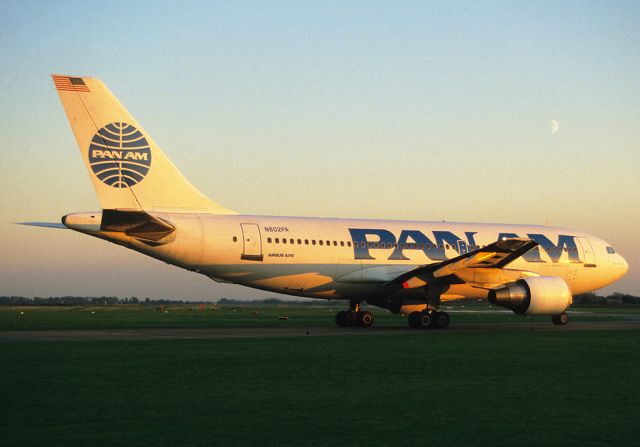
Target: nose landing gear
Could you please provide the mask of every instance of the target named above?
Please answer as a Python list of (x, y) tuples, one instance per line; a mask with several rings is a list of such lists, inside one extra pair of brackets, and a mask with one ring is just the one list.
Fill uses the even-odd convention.
[(566, 325), (569, 321), (569, 317), (565, 311), (561, 314), (552, 316), (552, 320), (553, 324), (558, 325)]

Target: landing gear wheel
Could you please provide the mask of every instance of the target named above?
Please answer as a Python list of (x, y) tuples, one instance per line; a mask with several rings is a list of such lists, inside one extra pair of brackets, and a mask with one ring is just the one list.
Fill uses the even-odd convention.
[(434, 316), (435, 326), (436, 328), (445, 329), (449, 326), (450, 320), (449, 316), (447, 312), (436, 312)]
[[(428, 329), (436, 327), (437, 320), (434, 312), (426, 311), (415, 311), (410, 314), (408, 318), (409, 326), (413, 328), (422, 329)], [(448, 321), (448, 315), (447, 318)]]
[(346, 311), (345, 316), (345, 327), (352, 327), (357, 325), (358, 323), (358, 313), (357, 313), (353, 311)]
[(374, 320), (374, 316), (372, 312), (368, 311), (362, 311), (359, 316), (359, 320), (360, 326), (365, 327), (369, 327), (373, 325)]
[(346, 317), (347, 311), (340, 311), (336, 313), (335, 320), (337, 326), (341, 327), (345, 327), (346, 325)]
[(561, 314), (552, 316), (552, 322), (556, 325), (565, 325), (569, 322), (569, 318), (568, 313), (564, 312)]
[(421, 327), (420, 324), (419, 319), (420, 321), (421, 312), (415, 311), (409, 314), (408, 318), (408, 322), (410, 327), (415, 329), (419, 329)]
[(433, 327), (435, 322), (434, 316), (431, 312), (423, 311), (420, 314), (418, 322), (419, 322), (419, 327), (423, 329), (428, 329)]
[(353, 326), (369, 327), (373, 324), (374, 320), (374, 316), (372, 312), (368, 311), (362, 311), (344, 310), (336, 313), (335, 320), (336, 324), (340, 327), (355, 327)]

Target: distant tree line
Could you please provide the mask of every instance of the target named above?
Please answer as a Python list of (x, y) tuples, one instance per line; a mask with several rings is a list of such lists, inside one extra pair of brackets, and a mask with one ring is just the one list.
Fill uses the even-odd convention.
[(189, 301), (161, 299), (152, 299), (148, 298), (142, 299), (135, 297), (120, 298), (111, 296), (95, 297), (78, 297), (74, 296), (52, 297), (45, 298), (39, 297), (30, 298), (17, 296), (7, 297), (3, 295), (0, 299), (0, 305), (21, 306), (37, 305), (38, 306), (71, 306), (94, 305), (123, 305), (132, 304), (136, 305), (141, 304), (157, 305), (178, 304), (190, 303)]
[[(264, 305), (297, 304), (302, 305), (310, 303), (311, 301), (287, 301), (275, 298), (269, 298), (258, 300), (241, 300), (222, 298), (214, 302), (210, 301), (201, 301), (170, 299), (157, 299), (132, 297), (122, 298), (112, 296), (92, 297), (80, 297), (74, 296), (52, 297), (45, 298), (41, 297), (35, 297), (31, 298), (19, 296), (0, 296), (0, 306), (86, 306), (90, 305), (94, 306), (103, 305), (166, 305), (189, 304), (207, 304), (230, 305), (254, 305), (259, 304)], [(324, 304), (325, 301), (312, 302), (315, 304)]]
[(640, 297), (616, 292), (607, 296), (600, 296), (593, 292), (589, 293), (574, 296), (573, 301), (574, 305), (594, 306), (627, 305), (636, 305), (640, 304)]
[[(112, 305), (161, 305), (194, 304), (243, 305), (306, 305), (310, 304), (317, 305), (335, 305), (335, 301), (319, 300), (287, 301), (276, 298), (269, 298), (258, 300), (243, 300), (222, 298), (214, 302), (170, 299), (156, 299), (131, 297), (121, 298), (112, 296), (94, 297), (82, 297), (70, 296), (42, 298), (42, 297), (0, 296), (0, 306), (59, 306)], [(616, 292), (607, 296), (602, 296), (593, 292), (574, 296), (573, 301), (574, 306), (600, 306), (623, 305), (640, 305), (640, 297)], [(468, 300), (471, 304), (477, 300)]]
[(222, 298), (216, 301), (216, 304), (221, 305), (310, 305), (310, 304), (315, 306), (320, 305), (326, 305), (328, 306), (335, 305), (336, 302), (341, 300), (323, 300), (315, 299), (293, 300), (284, 300), (276, 298), (268, 298), (256, 300), (245, 300)]

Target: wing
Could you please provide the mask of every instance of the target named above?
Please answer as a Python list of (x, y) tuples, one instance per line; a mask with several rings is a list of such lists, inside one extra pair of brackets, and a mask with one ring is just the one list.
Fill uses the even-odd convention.
[(539, 244), (535, 241), (524, 238), (511, 238), (498, 241), (479, 249), (439, 263), (423, 265), (401, 275), (386, 284), (402, 284), (404, 288), (412, 288), (421, 287), (433, 280), (444, 280), (448, 277), (456, 277), (455, 282), (466, 282), (465, 278), (471, 269), (501, 269)]

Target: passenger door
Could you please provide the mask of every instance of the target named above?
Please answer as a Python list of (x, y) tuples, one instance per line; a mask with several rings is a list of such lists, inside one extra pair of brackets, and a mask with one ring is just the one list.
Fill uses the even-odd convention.
[(260, 230), (258, 224), (244, 223), (241, 226), (243, 237), (243, 252), (240, 259), (255, 261), (263, 261), (262, 247)]

